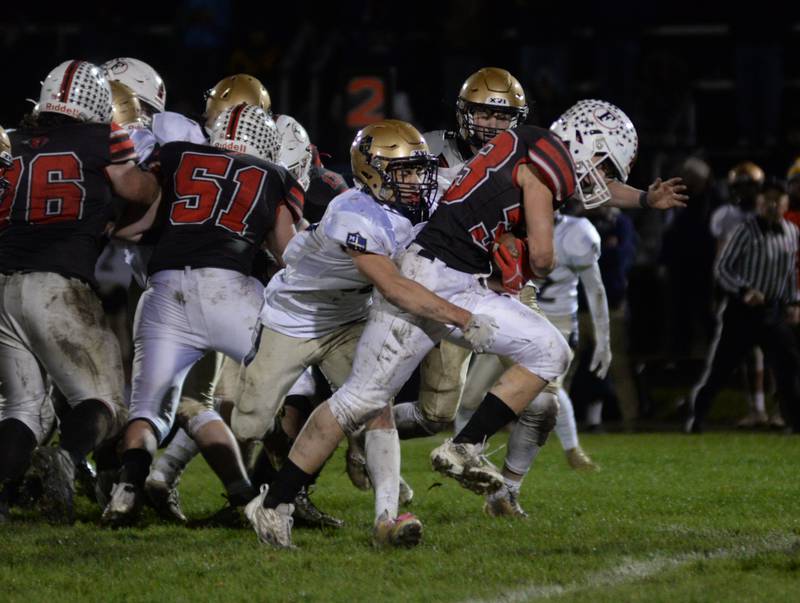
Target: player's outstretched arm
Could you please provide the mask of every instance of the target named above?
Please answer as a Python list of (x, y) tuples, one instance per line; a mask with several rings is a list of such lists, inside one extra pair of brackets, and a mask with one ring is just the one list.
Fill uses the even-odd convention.
[(549, 188), (543, 183), (529, 164), (519, 170), (517, 180), (523, 192), (523, 202), (527, 233), (527, 242), (530, 265), (535, 275), (539, 277), (545, 277), (555, 268), (556, 258), (553, 239), (554, 224), (553, 203), (553, 196)]
[(621, 208), (649, 208), (665, 210), (675, 207), (685, 207), (689, 197), (685, 194), (686, 188), (681, 178), (677, 177), (666, 180), (658, 178), (649, 186), (646, 192), (615, 180), (608, 181), (608, 188), (612, 195), (609, 204)]
[(150, 205), (156, 202), (160, 194), (160, 187), (156, 178), (152, 173), (141, 170), (132, 160), (124, 163), (108, 165), (105, 170), (114, 191), (118, 196), (130, 202)]
[(348, 254), (352, 257), (355, 265), (359, 272), (369, 279), (373, 284), (388, 301), (409, 313), (459, 327), (463, 331), (473, 316), (470, 312), (445, 300), (418, 283), (403, 276), (392, 260), (387, 256), (348, 250)]

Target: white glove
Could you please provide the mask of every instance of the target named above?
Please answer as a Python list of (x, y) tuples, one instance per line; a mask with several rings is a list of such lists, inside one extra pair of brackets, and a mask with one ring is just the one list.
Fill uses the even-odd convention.
[(477, 314), (473, 314), (468, 322), (462, 331), (464, 337), (475, 352), (480, 353), (487, 351), (494, 343), (498, 327), (496, 321), (490, 315)]
[(607, 373), (611, 363), (612, 357), (610, 346), (610, 342), (608, 337), (597, 337), (590, 365), (590, 371), (594, 373), (600, 379), (604, 379)]

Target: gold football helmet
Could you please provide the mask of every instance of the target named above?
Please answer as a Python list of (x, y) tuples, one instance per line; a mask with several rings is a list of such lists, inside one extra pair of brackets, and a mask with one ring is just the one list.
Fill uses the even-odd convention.
[(744, 161), (735, 165), (728, 173), (728, 185), (735, 185), (753, 183), (760, 185), (764, 183), (765, 177), (764, 171), (758, 165), (751, 161)]
[(127, 86), (121, 82), (112, 80), (110, 83), (112, 95), (112, 121), (121, 126), (127, 126), (131, 125), (140, 126), (144, 126), (143, 115), (141, 105), (139, 100), (135, 93)]
[(786, 178), (788, 182), (792, 181), (800, 177), (800, 157), (799, 155), (788, 169)]
[(271, 114), (271, 101), (269, 93), (261, 82), (256, 78), (246, 74), (236, 74), (225, 78), (220, 81), (212, 88), (206, 92), (206, 106), (204, 115), (207, 128), (211, 128), (217, 118), (224, 110), (242, 103), (258, 106), (268, 114)]
[(390, 205), (415, 223), (426, 220), (437, 184), (437, 160), (430, 152), (426, 141), (417, 129), (405, 122), (397, 120), (383, 120), (367, 126), (358, 132), (351, 146), (351, 165), (356, 185), (360, 188), (369, 192), (378, 202)]
[(505, 128), (475, 125), (475, 111), (483, 111), (493, 114), (499, 113), (507, 114), (510, 122), (508, 127), (512, 128), (524, 123), (528, 115), (528, 107), (524, 90), (516, 78), (504, 69), (489, 67), (483, 68), (469, 76), (462, 86), (457, 99), (457, 119), (460, 138), (474, 146), (481, 147)]
[(9, 182), (4, 177), (5, 171), (12, 166), (11, 144), (8, 136), (4, 129), (0, 126), (0, 199), (2, 198), (5, 192), (9, 187)]

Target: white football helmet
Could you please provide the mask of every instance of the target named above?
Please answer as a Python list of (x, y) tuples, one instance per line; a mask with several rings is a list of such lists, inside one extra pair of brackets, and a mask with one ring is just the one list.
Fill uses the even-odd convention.
[(40, 113), (48, 112), (62, 114), (86, 122), (109, 123), (112, 115), (112, 107), (110, 86), (100, 67), (86, 61), (73, 60), (62, 63), (48, 74), (42, 84), (39, 100), (33, 112)]
[(577, 174), (576, 195), (587, 209), (599, 206), (612, 198), (606, 180), (615, 179), (626, 183), (638, 150), (638, 138), (634, 125), (624, 112), (609, 102), (598, 100), (581, 100), (566, 111), (549, 128), (565, 142), (575, 165)]
[(102, 65), (108, 79), (121, 82), (130, 88), (136, 95), (141, 103), (145, 104), (153, 112), (163, 112), (165, 108), (166, 92), (162, 78), (150, 65), (138, 59), (122, 57), (109, 60)]
[(279, 157), (279, 163), (285, 167), (298, 181), (305, 191), (309, 188), (310, 181), (309, 171), (312, 163), (312, 150), (309, 136), (303, 126), (289, 115), (279, 115), (275, 121), (278, 131), (281, 136), (281, 147)]
[(264, 110), (259, 107), (243, 103), (227, 109), (218, 116), (210, 132), (210, 142), (212, 146), (241, 153), (245, 153), (272, 162), (277, 162), (281, 147), (281, 138), (274, 121)]

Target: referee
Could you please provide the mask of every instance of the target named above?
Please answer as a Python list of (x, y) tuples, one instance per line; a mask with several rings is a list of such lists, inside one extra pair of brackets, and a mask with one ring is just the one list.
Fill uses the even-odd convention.
[(702, 433), (706, 416), (715, 397), (749, 349), (756, 345), (761, 346), (774, 372), (785, 416), (791, 417), (794, 432), (799, 432), (798, 411), (800, 406), (800, 352), (790, 326), (800, 320), (800, 297), (797, 284), (798, 227), (781, 217), (789, 206), (785, 188), (781, 183), (774, 182), (766, 185), (758, 197), (755, 214), (748, 217), (732, 232), (716, 263), (715, 276), (726, 295), (717, 315), (717, 328), (704, 372), (691, 394), (691, 415), (684, 426), (687, 433)]

